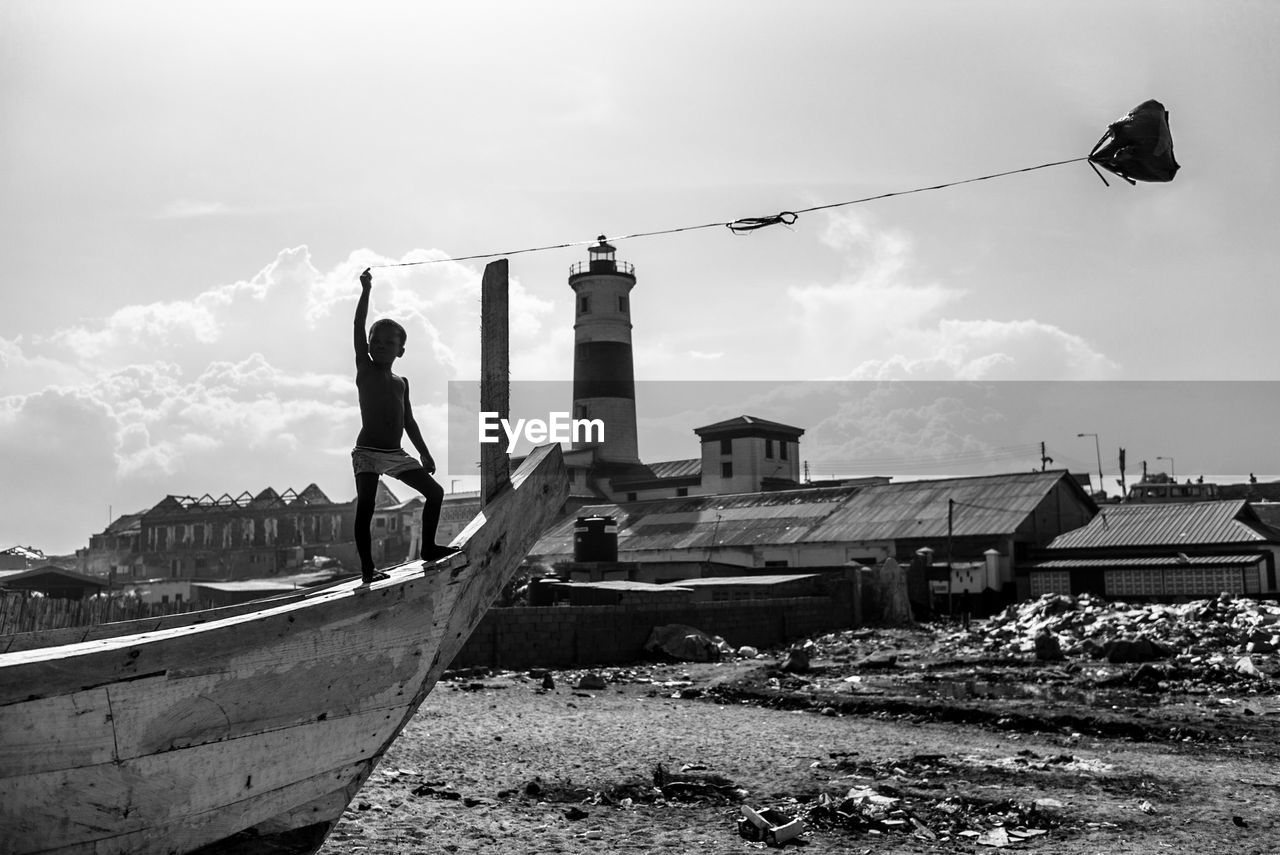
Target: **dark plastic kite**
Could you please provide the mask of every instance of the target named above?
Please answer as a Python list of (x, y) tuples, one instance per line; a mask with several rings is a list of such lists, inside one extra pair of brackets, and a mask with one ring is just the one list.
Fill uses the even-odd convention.
[(1111, 124), (1089, 155), (1089, 162), (1106, 169), (1134, 185), (1137, 181), (1170, 182), (1180, 167), (1174, 158), (1172, 137), (1168, 122), (1168, 112), (1161, 103), (1155, 100), (1148, 100), (1133, 109), (1123, 118)]

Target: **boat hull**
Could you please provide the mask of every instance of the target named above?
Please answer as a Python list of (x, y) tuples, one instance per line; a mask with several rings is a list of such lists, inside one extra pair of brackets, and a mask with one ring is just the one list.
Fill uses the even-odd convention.
[(189, 618), (139, 633), (117, 634), (64, 645), (0, 653), (0, 852), (118, 853), (315, 852), (400, 730), (404, 727), (564, 500), (566, 482), (557, 447), (531, 454), (505, 490), (458, 539), (462, 553), (433, 565), (412, 562), (390, 570), (390, 578), (364, 587), (349, 583), (193, 623)]

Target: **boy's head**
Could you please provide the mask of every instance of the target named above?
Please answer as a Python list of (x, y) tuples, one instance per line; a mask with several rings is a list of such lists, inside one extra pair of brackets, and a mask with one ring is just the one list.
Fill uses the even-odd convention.
[(389, 364), (396, 358), (403, 355), (407, 335), (405, 329), (397, 322), (387, 318), (376, 321), (369, 330), (369, 354), (373, 362)]

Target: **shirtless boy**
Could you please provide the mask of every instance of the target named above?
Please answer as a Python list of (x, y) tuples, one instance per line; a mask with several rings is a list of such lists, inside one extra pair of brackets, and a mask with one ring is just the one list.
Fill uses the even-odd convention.
[[(407, 334), (401, 325), (389, 319), (376, 321), (365, 339), (365, 328), (372, 282), (371, 271), (367, 269), (359, 276), (362, 290), (354, 316), (354, 344), (361, 427), (352, 456), (357, 493), (355, 540), (361, 563), (362, 579), (365, 584), (387, 576), (376, 571), (372, 556), (371, 525), (380, 475), (393, 476), (421, 493), (425, 500), (422, 519), (422, 560), (436, 561), (456, 551), (433, 543), (443, 500), (443, 489), (431, 476), (437, 469), (411, 411), (408, 379), (392, 374), (392, 362), (403, 354)], [(400, 446), (405, 433), (421, 456), (421, 462), (408, 455)]]

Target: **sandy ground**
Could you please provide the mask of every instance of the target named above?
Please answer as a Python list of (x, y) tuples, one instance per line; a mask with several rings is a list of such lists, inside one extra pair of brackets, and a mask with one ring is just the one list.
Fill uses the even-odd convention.
[(989, 852), (1000, 848), (1057, 855), (1104, 853), (1280, 853), (1280, 716), (1258, 711), (1256, 696), (1237, 703), (1209, 696), (1188, 704), (1087, 709), (1039, 701), (940, 699), (929, 693), (905, 699), (866, 690), (865, 682), (849, 682), (845, 665), (814, 660), (815, 674), (789, 685), (772, 658), (712, 664), (655, 664), (603, 671), (605, 688), (575, 688), (583, 672), (555, 672), (555, 689), (544, 689), (540, 674), (467, 675), (439, 683), (326, 842), (321, 855), (448, 852), (466, 853), (749, 852), (768, 848), (738, 834), (742, 804), (809, 819), (808, 832), (785, 846), (832, 853)]

